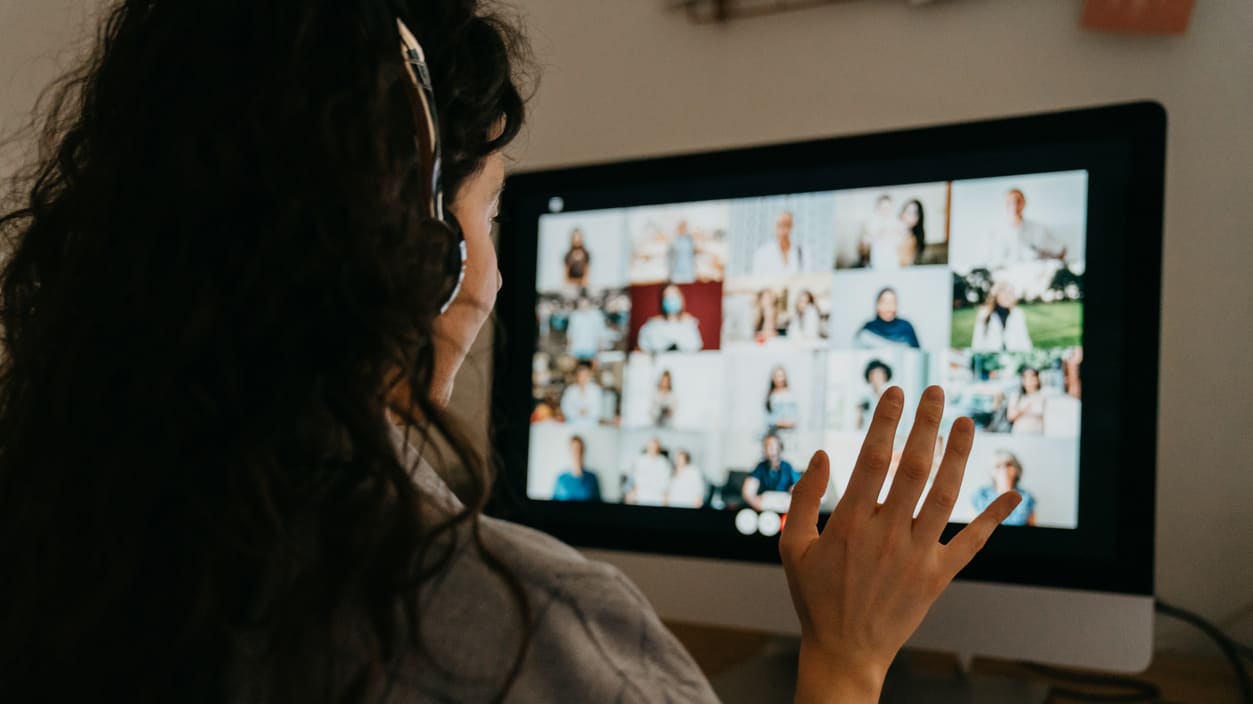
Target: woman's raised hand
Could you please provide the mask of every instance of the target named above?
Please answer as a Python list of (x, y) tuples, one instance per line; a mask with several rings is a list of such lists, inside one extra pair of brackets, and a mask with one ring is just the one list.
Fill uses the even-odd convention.
[(789, 515), (779, 546), (792, 598), (803, 629), (796, 702), (840, 702), (846, 704), (877, 701), (888, 666), (943, 590), (982, 547), (990, 535), (1022, 499), (1015, 491), (1001, 496), (945, 545), (939, 539), (956, 503), (974, 432), (972, 421), (963, 417), (954, 423), (935, 481), (916, 518), (913, 513), (933, 468), (937, 434), (944, 406), (943, 390), (933, 386), (924, 392), (900, 463), (885, 503), (877, 503), (891, 460), (895, 434), (904, 404), (900, 388), (886, 390), (879, 402), (846, 491), (820, 534), (817, 528), (819, 503), (829, 481), (829, 459), (823, 451), (817, 452), (793, 492)]

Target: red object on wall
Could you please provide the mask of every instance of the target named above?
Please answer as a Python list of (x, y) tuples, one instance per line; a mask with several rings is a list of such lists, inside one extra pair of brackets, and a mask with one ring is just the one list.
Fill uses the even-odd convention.
[[(720, 349), (720, 332), (722, 317), (722, 282), (702, 282), (677, 285), (684, 295), (686, 311), (697, 318), (704, 351)], [(630, 286), (631, 306), (628, 331), (628, 350), (636, 350), (639, 330), (648, 319), (661, 313), (661, 293), (665, 283)]]
[(1182, 34), (1186, 32), (1195, 0), (1086, 0), (1082, 21), (1083, 27), (1107, 31), (1159, 34)]

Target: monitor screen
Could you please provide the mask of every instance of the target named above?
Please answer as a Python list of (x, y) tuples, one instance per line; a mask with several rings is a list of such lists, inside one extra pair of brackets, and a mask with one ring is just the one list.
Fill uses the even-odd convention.
[(911, 407), (929, 384), (945, 388), (948, 406), (936, 454), (937, 469), (946, 428), (960, 415), (974, 419), (978, 431), (953, 521), (966, 522), (1002, 492), (1017, 491), (1025, 498), (1007, 524), (1075, 529), (1078, 519), (1082, 328), (1088, 173), (1077, 170), (583, 211), (566, 211), (558, 195), (539, 219), (536, 287), (538, 334), (533, 359), (534, 398), (526, 488), (528, 498), (738, 512), (735, 527), (745, 533), (775, 534), (788, 510), (790, 491), (816, 449), (826, 449), (834, 468), (825, 506), (832, 509), (847, 482), (877, 398), (891, 385), (901, 386)]
[[(831, 512), (848, 483), (873, 409), (885, 388), (900, 386), (911, 409), (927, 386), (940, 385), (947, 396), (936, 461), (953, 422), (964, 415), (975, 422), (976, 434), (949, 535), (1002, 493), (1015, 490), (1025, 498), (967, 575), (1014, 582), (1144, 591), (1150, 588), (1160, 252), (1161, 166), (1164, 120), (1156, 105), (1134, 105), (997, 121), (512, 175), (501, 207), (502, 335), (496, 356), (497, 444), (506, 462), (506, 483), (523, 509), (515, 516), (578, 545), (761, 562), (777, 562), (777, 535), (786, 523), (792, 488), (817, 449), (830, 454), (832, 472), (822, 509)], [(901, 450), (913, 416), (906, 412), (897, 436)]]

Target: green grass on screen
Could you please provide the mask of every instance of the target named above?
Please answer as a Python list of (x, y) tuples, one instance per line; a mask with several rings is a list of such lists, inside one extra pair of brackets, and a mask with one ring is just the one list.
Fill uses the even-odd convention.
[[(1058, 303), (1045, 303), (1023, 304), (1018, 306), (1023, 310), (1032, 344), (1037, 348), (1050, 348), (1080, 346), (1082, 337), (1082, 301), (1066, 301)], [(955, 348), (967, 348), (971, 344), (977, 308), (971, 307), (953, 311), (951, 345)]]

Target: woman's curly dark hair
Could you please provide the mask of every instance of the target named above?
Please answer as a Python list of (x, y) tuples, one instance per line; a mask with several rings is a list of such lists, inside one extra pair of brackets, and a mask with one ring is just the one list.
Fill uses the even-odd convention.
[[(486, 460), (429, 397), (433, 366), (433, 322), (452, 275), (442, 264), (448, 243), (420, 220), (415, 124), (394, 19), (402, 18), (424, 44), (437, 95), (448, 196), (518, 133), (523, 117), (520, 35), (504, 17), (477, 0), (121, 0), (104, 20), (93, 55), (49, 92), (40, 130), (41, 153), (0, 214), (6, 257), (0, 281), (0, 693), (8, 701), (219, 701), (235, 696), (228, 674), (244, 642), (263, 664), (248, 688), (266, 701), (362, 701), (384, 690), (397, 655), (419, 642), (418, 588), (445, 565), (457, 535), (474, 535), (490, 481)], [(388, 391), (407, 383), (419, 435), (443, 437), (476, 481), (465, 512), (448, 521), (427, 516), (385, 421)], [(360, 668), (339, 688), (326, 688), (338, 620), (355, 605), (372, 634)], [(519, 584), (477, 539), (476, 543), (519, 599), (519, 619), (528, 619)]]

